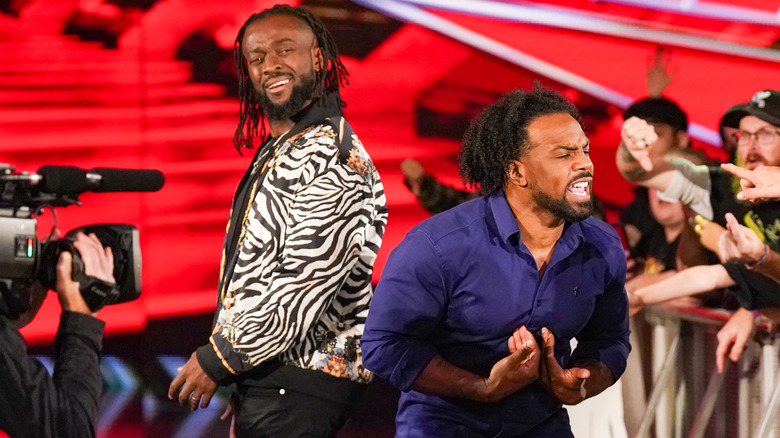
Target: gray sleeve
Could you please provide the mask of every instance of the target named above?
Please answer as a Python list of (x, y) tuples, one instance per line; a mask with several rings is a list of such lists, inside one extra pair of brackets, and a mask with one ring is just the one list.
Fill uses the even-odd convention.
[(692, 210), (709, 220), (713, 220), (714, 214), (710, 199), (711, 189), (711, 180), (708, 167), (705, 165), (694, 165), (690, 161), (676, 157), (669, 160), (675, 169), (671, 180), (666, 190), (662, 192), (658, 192), (658, 197), (662, 200), (669, 202), (681, 201), (685, 205), (689, 206)]

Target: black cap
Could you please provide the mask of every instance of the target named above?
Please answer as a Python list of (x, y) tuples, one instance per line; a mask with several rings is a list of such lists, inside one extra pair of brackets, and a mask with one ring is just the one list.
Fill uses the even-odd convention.
[(648, 97), (635, 102), (624, 111), (623, 116), (625, 120), (633, 116), (644, 120), (650, 123), (662, 123), (672, 126), (675, 130), (682, 131), (687, 131), (688, 127), (688, 119), (687, 115), (676, 102), (664, 97)]
[(755, 93), (749, 103), (733, 106), (724, 114), (723, 119), (731, 122), (736, 121), (737, 127), (740, 120), (747, 115), (752, 115), (760, 119), (777, 127), (780, 127), (780, 92), (773, 90), (765, 90)]

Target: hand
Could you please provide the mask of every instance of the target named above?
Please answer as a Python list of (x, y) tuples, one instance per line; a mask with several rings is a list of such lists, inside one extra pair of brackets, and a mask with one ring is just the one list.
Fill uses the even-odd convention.
[(752, 201), (771, 198), (780, 198), (780, 167), (774, 166), (758, 166), (752, 171), (735, 165), (730, 163), (722, 164), (720, 167), (740, 178), (740, 183), (742, 190), (737, 196), (738, 199)]
[(626, 288), (627, 295), (629, 303), (629, 316), (632, 316), (639, 312), (643, 308), (645, 304), (641, 297), (637, 292), (638, 288)]
[(490, 376), (484, 381), (487, 395), (486, 402), (496, 402), (518, 391), (537, 379), (539, 375), (539, 364), (541, 352), (535, 340), (524, 326), (516, 330), (508, 340), (510, 355), (496, 363), (491, 370)]
[(655, 128), (644, 120), (637, 117), (631, 117), (623, 123), (621, 130), (621, 139), (623, 144), (634, 159), (638, 161), (641, 167), (646, 171), (651, 171), (653, 166), (650, 154), (651, 147), (658, 139)]
[(753, 332), (754, 326), (754, 318), (750, 311), (740, 308), (735, 312), (717, 334), (718, 344), (716, 351), (716, 363), (719, 374), (724, 371), (725, 357), (727, 356), (734, 362), (738, 361), (744, 349), (746, 342)]
[[(94, 233), (88, 236), (78, 232), (74, 245), (84, 263), (85, 273), (109, 283), (116, 283), (113, 275), (114, 263), (113, 253), (110, 248), (104, 248)], [(92, 312), (87, 305), (80, 292), (79, 283), (72, 280), (72, 255), (68, 252), (62, 252), (57, 264), (57, 277), (55, 286), (61, 306), (64, 311), (71, 311), (96, 316), (97, 312)]]
[(201, 367), (198, 361), (195, 353), (193, 353), (187, 363), (179, 369), (179, 373), (173, 380), (169, 387), (168, 396), (171, 400), (177, 397), (178, 391), (178, 401), (180, 405), (185, 407), (189, 406), (192, 411), (197, 410), (199, 406), (203, 408), (208, 407), (211, 399), (217, 389), (217, 384), (207, 376)]
[(727, 229), (720, 237), (718, 241), (719, 254), (722, 262), (737, 261), (744, 263), (754, 263), (763, 255), (764, 249), (764, 244), (753, 230), (740, 224), (732, 213), (726, 213)]
[(400, 167), (403, 174), (411, 190), (415, 196), (419, 196), (421, 184), (425, 175), (424, 168), (419, 161), (412, 159), (406, 159), (401, 162)]
[(236, 412), (232, 404), (233, 403), (228, 403), (224, 413), (220, 416), (220, 420), (225, 421), (231, 420), (231, 423), (229, 433), (229, 438), (236, 438), (235, 431)]
[(542, 361), (540, 372), (540, 378), (543, 385), (554, 397), (562, 403), (572, 405), (579, 403), (587, 397), (587, 392), (585, 388), (586, 381), (590, 376), (590, 370), (583, 368), (579, 368), (575, 367), (567, 369), (563, 369), (554, 357), (554, 335), (546, 327), (542, 329), (542, 335), (544, 342), (544, 357)]
[(695, 223), (694, 230), (699, 237), (702, 246), (717, 254), (720, 258), (719, 247), (719, 240), (722, 234), (727, 230), (720, 225), (707, 219), (700, 215), (696, 215), (694, 218)]
[(674, 75), (674, 70), (670, 71), (669, 67), (671, 51), (667, 48), (658, 46), (652, 59), (648, 61), (647, 78), (647, 88), (649, 97), (658, 97), (662, 96), (664, 90), (670, 83)]

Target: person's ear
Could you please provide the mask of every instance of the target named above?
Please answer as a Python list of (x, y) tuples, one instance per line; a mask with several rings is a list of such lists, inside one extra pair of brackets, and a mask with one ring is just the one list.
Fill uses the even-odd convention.
[(676, 134), (677, 143), (678, 147), (683, 148), (687, 148), (691, 146), (689, 133), (685, 131), (678, 131)]
[(319, 72), (325, 69), (325, 62), (322, 51), (320, 47), (315, 45), (312, 50), (312, 55), (314, 60), (313, 65), (315, 72)]
[(528, 182), (526, 176), (527, 169), (524, 163), (518, 160), (514, 160), (509, 163), (507, 170), (507, 176), (509, 184), (514, 184), (523, 187), (527, 186)]

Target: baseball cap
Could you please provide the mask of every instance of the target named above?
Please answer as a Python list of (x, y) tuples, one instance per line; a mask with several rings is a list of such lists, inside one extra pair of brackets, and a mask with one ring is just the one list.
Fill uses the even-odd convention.
[(762, 120), (775, 126), (780, 127), (780, 92), (773, 90), (763, 90), (754, 94), (749, 103), (734, 106), (728, 109), (722, 118), (730, 120), (737, 120), (737, 122), (747, 115), (752, 115)]
[(633, 116), (635, 116), (650, 123), (661, 123), (669, 125), (679, 131), (687, 131), (688, 127), (688, 119), (687, 115), (680, 107), (677, 103), (665, 97), (646, 97), (635, 102), (624, 111), (623, 116), (625, 120)]

